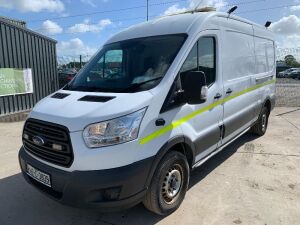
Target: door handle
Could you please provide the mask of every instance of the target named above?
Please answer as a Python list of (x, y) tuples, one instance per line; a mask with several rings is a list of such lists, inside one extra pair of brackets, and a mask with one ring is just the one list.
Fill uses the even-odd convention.
[(226, 94), (231, 94), (233, 92), (232, 89), (228, 88), (226, 92)]
[(214, 97), (214, 99), (219, 99), (223, 96), (219, 93), (217, 93)]

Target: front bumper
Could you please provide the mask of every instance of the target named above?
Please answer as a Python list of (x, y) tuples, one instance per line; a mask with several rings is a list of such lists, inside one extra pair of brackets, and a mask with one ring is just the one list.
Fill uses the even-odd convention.
[[(91, 171), (77, 171), (69, 172), (57, 169), (42, 163), (28, 154), (22, 146), (19, 152), (19, 160), (21, 169), (24, 177), (28, 182), (47, 195), (60, 203), (76, 207), (93, 208), (98, 208), (107, 211), (118, 209), (122, 209), (130, 207), (141, 202), (147, 190), (146, 183), (152, 164), (154, 157), (148, 158), (123, 167), (103, 170)], [(37, 169), (48, 174), (50, 174), (52, 187), (50, 188), (38, 182), (26, 174), (26, 166), (28, 163)]]

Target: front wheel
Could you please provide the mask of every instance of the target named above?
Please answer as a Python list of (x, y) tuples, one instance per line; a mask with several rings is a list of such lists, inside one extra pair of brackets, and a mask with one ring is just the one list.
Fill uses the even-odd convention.
[(175, 211), (179, 207), (183, 200), (185, 196), (188, 187), (189, 181), (189, 166), (186, 157), (180, 152), (173, 151), (166, 154), (161, 161), (157, 167), (146, 195), (143, 203), (146, 208), (155, 213), (161, 215), (167, 215)]
[(264, 106), (257, 121), (253, 126), (251, 129), (251, 132), (259, 136), (263, 136), (265, 133), (267, 129), (269, 116), (269, 111), (267, 107), (265, 106)]

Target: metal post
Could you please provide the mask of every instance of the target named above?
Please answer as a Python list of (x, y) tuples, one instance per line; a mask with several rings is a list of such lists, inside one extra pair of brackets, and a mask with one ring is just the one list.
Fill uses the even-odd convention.
[(149, 18), (149, 0), (147, 0), (147, 22)]
[(82, 67), (82, 55), (80, 55), (80, 70)]

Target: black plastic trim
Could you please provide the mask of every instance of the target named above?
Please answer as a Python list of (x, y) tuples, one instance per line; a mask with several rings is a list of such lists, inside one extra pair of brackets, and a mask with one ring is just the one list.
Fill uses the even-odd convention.
[(58, 93), (60, 92), (54, 94), (50, 97), (52, 98), (61, 99), (63, 99), (70, 95), (71, 94), (62, 93)]
[(115, 96), (101, 96), (91, 95), (87, 95), (83, 97), (77, 100), (80, 101), (95, 102), (106, 102), (111, 100), (115, 98)]
[(212, 146), (218, 143), (220, 140), (221, 133), (220, 128), (217, 124), (216, 127), (212, 130), (210, 131), (206, 134), (202, 136), (197, 138), (194, 142), (196, 147), (196, 155), (200, 154)]
[[(146, 183), (152, 163), (154, 159), (154, 156), (125, 166), (110, 169), (91, 171), (76, 171), (70, 172), (54, 168), (43, 163), (37, 160), (27, 153), (23, 147), (19, 150), (19, 159), (21, 170), (26, 181), (51, 198), (63, 204), (64, 204), (76, 207), (91, 208), (97, 208), (104, 211), (108, 211), (127, 208), (135, 205), (142, 201), (146, 193), (147, 187)], [(26, 174), (26, 165), (28, 164), (50, 175), (51, 179), (52, 189), (34, 180)], [(105, 199), (104, 194), (105, 190), (116, 187), (120, 189), (120, 194), (116, 200), (109, 200)]]
[(253, 114), (254, 112), (252, 107), (251, 109), (250, 109), (239, 115), (234, 116), (231, 120), (224, 122), (225, 129), (225, 133), (224, 137), (226, 137), (230, 135), (246, 124), (251, 121), (254, 116)]

